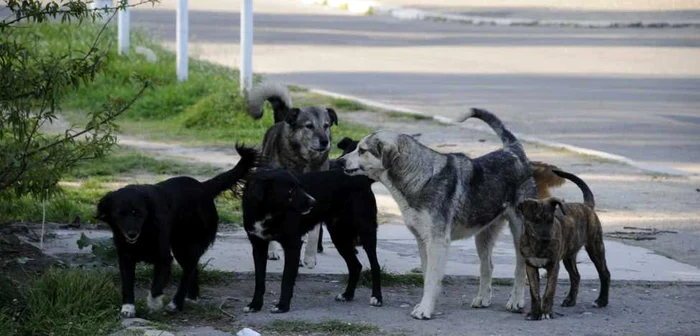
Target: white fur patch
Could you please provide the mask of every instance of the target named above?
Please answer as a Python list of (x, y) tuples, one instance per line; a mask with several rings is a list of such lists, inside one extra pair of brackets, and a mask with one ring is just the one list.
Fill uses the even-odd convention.
[(382, 306), (382, 302), (378, 299), (375, 297), (371, 297), (369, 301), (370, 306), (378, 307)]
[(162, 309), (163, 307), (163, 295), (154, 298), (149, 294), (147, 297), (147, 305), (150, 311), (152, 312), (156, 312)]
[(265, 240), (269, 240), (270, 237), (264, 234), (264, 229), (263, 224), (268, 220), (272, 218), (272, 216), (268, 215), (266, 215), (263, 220), (257, 221), (255, 222), (253, 226), (253, 230), (247, 232), (250, 234), (258, 237)]
[(133, 304), (123, 304), (121, 308), (120, 315), (125, 318), (131, 318), (135, 317), (135, 305)]
[(344, 297), (342, 293), (340, 294), (339, 294), (335, 297), (335, 301), (343, 302), (347, 301), (345, 297)]
[(167, 305), (167, 310), (171, 311), (172, 312), (176, 311), (177, 309), (177, 308), (176, 304), (172, 301)]
[(253, 312), (253, 309), (248, 306), (244, 307), (243, 311), (244, 313), (248, 313)]

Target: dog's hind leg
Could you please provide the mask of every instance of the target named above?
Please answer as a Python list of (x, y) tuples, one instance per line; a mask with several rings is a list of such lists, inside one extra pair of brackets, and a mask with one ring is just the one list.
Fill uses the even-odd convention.
[(199, 299), (200, 295), (199, 282), (199, 268), (195, 266), (194, 273), (192, 279), (189, 283), (187, 289), (187, 299), (195, 301)]
[(520, 251), (520, 239), (523, 233), (524, 227), (524, 220), (517, 210), (512, 209), (508, 211), (508, 221), (514, 243), (516, 260), (516, 265), (514, 275), (514, 282), (510, 297), (506, 305), (506, 309), (512, 312), (521, 312), (525, 305), (524, 292), (526, 284), (526, 278), (525, 261)]
[(341, 229), (342, 227), (351, 224), (349, 223), (336, 223), (333, 228), (329, 228), (329, 232), (332, 240), (338, 251), (345, 261), (348, 268), (348, 282), (344, 293), (338, 294), (335, 299), (337, 301), (352, 301), (354, 298), (355, 291), (359, 278), (362, 269), (362, 265), (354, 252), (353, 240), (348, 234)]
[(580, 275), (577, 268), (576, 261), (576, 254), (573, 254), (573, 256), (568, 256), (563, 259), (563, 263), (566, 269), (569, 274), (570, 282), (570, 289), (568, 294), (564, 301), (563, 300), (562, 306), (567, 307), (575, 306), (576, 302), (580, 280)]
[(319, 228), (319, 233), (317, 247), (317, 253), (323, 253), (323, 243), (322, 245), (323, 237), (323, 227), (321, 224)]
[(476, 235), (475, 240), (477, 252), (480, 260), (480, 268), (479, 289), (477, 295), (472, 301), (471, 306), (475, 308), (484, 308), (490, 305), (492, 297), (492, 278), (493, 272), (492, 251), (499, 234), (506, 221), (502, 219), (488, 226)]
[(383, 300), (381, 289), (381, 267), (378, 261), (376, 250), (377, 241), (376, 236), (376, 229), (372, 232), (366, 233), (362, 235), (361, 240), (364, 249), (368, 257), (372, 281), (372, 295), (370, 299), (370, 306), (382, 306)]
[(316, 266), (317, 260), (317, 247), (319, 240), (319, 231), (323, 223), (318, 223), (310, 232), (309, 230), (303, 261), (303, 265), (308, 268), (312, 269)]
[(265, 284), (268, 246), (270, 242), (249, 234), (248, 237), (251, 243), (255, 269), (255, 287), (252, 301), (244, 308), (244, 312), (257, 312), (262, 308), (265, 291)]
[[(424, 277), (423, 296), (420, 303), (415, 306), (411, 314), (415, 319), (430, 319), (434, 310), (437, 298), (440, 292), (441, 284), (444, 274), (447, 261), (447, 257), (450, 243), (449, 233), (445, 232), (445, 236), (435, 236), (434, 233), (427, 235), (426, 248), (427, 257), (426, 264), (426, 270)], [(429, 228), (433, 228), (432, 223), (426, 223), (420, 227)]]
[(608, 303), (610, 280), (610, 273), (607, 266), (605, 256), (605, 249), (602, 236), (602, 230), (598, 230), (599, 231), (594, 240), (590, 239), (585, 248), (590, 258), (594, 264), (599, 275), (601, 285), (599, 297), (595, 300), (594, 305), (596, 307), (606, 307)]

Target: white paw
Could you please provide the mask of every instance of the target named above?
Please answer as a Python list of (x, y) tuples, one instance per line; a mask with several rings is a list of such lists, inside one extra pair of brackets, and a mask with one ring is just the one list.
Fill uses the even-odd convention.
[(411, 316), (416, 319), (425, 320), (427, 320), (431, 318), (432, 312), (432, 307), (427, 307), (427, 305), (419, 304), (417, 305), (416, 305), (411, 313)]
[(160, 311), (163, 307), (163, 295), (154, 298), (149, 294), (147, 297), (147, 305), (149, 309), (150, 312), (155, 312)]
[(542, 319), (544, 320), (548, 320), (553, 318), (552, 317), (551, 314), (548, 314), (546, 313), (542, 315)]
[(166, 309), (171, 312), (173, 312), (177, 311), (177, 307), (175, 303), (172, 301), (167, 305)]
[(371, 297), (369, 301), (370, 306), (373, 306), (378, 307), (382, 306), (382, 301), (381, 301), (375, 297)]
[(515, 298), (512, 294), (509, 300), (506, 305), (506, 310), (513, 312), (520, 312), (525, 306), (525, 302), (524, 297), (519, 298), (519, 300)]
[(335, 301), (344, 302), (348, 301), (347, 300), (342, 293), (340, 294), (339, 294), (335, 297)]
[(471, 307), (476, 308), (485, 308), (490, 306), (491, 302), (491, 296), (485, 296), (487, 297), (481, 296), (477, 296), (472, 300)]
[(247, 306), (245, 308), (244, 306), (243, 312), (246, 313), (254, 312), (254, 311), (251, 307)]
[(131, 318), (135, 317), (135, 305), (133, 304), (123, 304), (120, 313), (121, 317), (126, 318)]
[(268, 260), (279, 260), (280, 258), (279, 253), (278, 255), (277, 251), (268, 251)]
[(304, 266), (310, 269), (316, 268), (315, 267), (317, 262), (315, 254), (314, 256), (306, 256), (303, 258), (303, 262)]

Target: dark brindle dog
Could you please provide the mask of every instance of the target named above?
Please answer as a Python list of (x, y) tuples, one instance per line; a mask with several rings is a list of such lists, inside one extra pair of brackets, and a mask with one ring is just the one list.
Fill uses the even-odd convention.
[[(553, 169), (554, 173), (575, 183), (583, 191), (584, 203), (565, 203), (556, 198), (539, 199), (527, 199), (517, 206), (525, 219), (525, 232), (520, 239), (520, 251), (525, 259), (531, 295), (531, 310), (527, 315), (527, 319), (532, 320), (551, 319), (553, 303), (561, 259), (570, 277), (571, 289), (561, 306), (575, 306), (577, 297), (580, 278), (576, 263), (576, 255), (583, 245), (599, 273), (601, 285), (599, 297), (593, 304), (597, 307), (605, 307), (608, 303), (610, 276), (606, 263), (601, 223), (594, 210), (594, 196), (584, 181), (572, 174)], [(539, 268), (546, 268), (548, 277), (544, 297), (540, 301), (539, 288)]]

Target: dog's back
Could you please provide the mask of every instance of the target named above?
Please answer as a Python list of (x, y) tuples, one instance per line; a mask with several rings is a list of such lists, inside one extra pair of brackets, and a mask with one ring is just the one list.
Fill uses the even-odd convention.
[(578, 232), (578, 234), (570, 234), (566, 235), (568, 241), (566, 246), (577, 251), (588, 241), (592, 241), (602, 239), (602, 227), (599, 219), (595, 211), (595, 201), (593, 193), (585, 182), (576, 175), (557, 169), (551, 170), (557, 175), (573, 182), (580, 188), (583, 194), (584, 203), (566, 203), (563, 205), (566, 215), (560, 212), (556, 213), (556, 218), (560, 223), (564, 232)]

